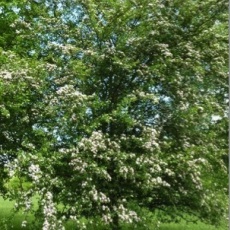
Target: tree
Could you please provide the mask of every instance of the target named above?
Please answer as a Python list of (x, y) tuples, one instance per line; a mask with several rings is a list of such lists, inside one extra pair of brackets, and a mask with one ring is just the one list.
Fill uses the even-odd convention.
[[(9, 43), (8, 37), (12, 37), (15, 30), (4, 33), (2, 47), (5, 51), (0, 55), (7, 62), (1, 66), (1, 92), (7, 87), (7, 94), (1, 93), (2, 107), (1, 112), (2, 125), (15, 144), (2, 132), (6, 140), (2, 146), (2, 152), (13, 155), (9, 164), (3, 163), (14, 176), (31, 181), (29, 190), (23, 188), (13, 191), (8, 191), (7, 195), (18, 200), (18, 208), (31, 209), (30, 200), (37, 193), (40, 198), (38, 212), (43, 222), (43, 229), (61, 229), (63, 218), (75, 220), (77, 227), (82, 228), (81, 217), (95, 217), (113, 229), (119, 229), (122, 222), (139, 222), (141, 218), (133, 207), (146, 207), (152, 211), (162, 209), (170, 213), (172, 208), (190, 213), (202, 218), (216, 222), (225, 211), (226, 191), (219, 189), (226, 188), (227, 181), (226, 168), (223, 158), (226, 153), (226, 136), (225, 130), (227, 90), (227, 35), (226, 14), (227, 4), (223, 1), (159, 1), (101, 1), (96, 4), (93, 0), (83, 1), (58, 1), (31, 1), (26, 4), (15, 1), (10, 5), (5, 5), (2, 11), (9, 11), (7, 19), (19, 31), (14, 42)], [(13, 59), (6, 58), (10, 52), (14, 55)], [(214, 116), (221, 119), (217, 125)], [(62, 204), (63, 208), (59, 208), (58, 204)]]

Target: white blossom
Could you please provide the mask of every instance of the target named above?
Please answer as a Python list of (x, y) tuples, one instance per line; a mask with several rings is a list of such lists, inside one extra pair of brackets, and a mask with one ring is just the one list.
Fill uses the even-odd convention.
[(27, 226), (27, 221), (24, 220), (21, 224), (22, 229), (23, 228)]

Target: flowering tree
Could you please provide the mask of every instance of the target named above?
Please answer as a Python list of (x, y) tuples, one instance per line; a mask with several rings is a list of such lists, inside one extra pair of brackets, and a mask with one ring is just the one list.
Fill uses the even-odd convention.
[[(226, 113), (225, 109), (227, 89), (227, 39), (226, 11), (227, 5), (222, 1), (173, 1), (146, 0), (140, 1), (101, 1), (96, 4), (93, 0), (81, 1), (42, 1), (15, 2), (1, 6), (1, 14), (7, 14), (7, 22), (13, 31), (4, 31), (1, 54), (2, 64), (0, 70), (1, 115), (2, 165), (2, 193), (11, 198), (16, 199), (16, 209), (23, 208), (26, 212), (33, 211), (32, 198), (37, 194), (39, 198), (38, 207), (36, 211), (44, 229), (62, 229), (65, 221), (71, 218), (79, 229), (86, 227), (81, 217), (108, 225), (113, 229), (119, 229), (122, 223), (136, 223), (143, 220), (137, 211), (137, 207), (145, 207), (152, 211), (162, 209), (170, 213), (172, 208), (194, 214), (199, 217), (216, 222), (226, 209), (226, 166), (223, 159), (226, 154)], [(16, 177), (22, 182), (17, 189), (5, 191), (4, 186), (6, 177)], [(29, 188), (22, 187), (25, 180), (30, 182)], [(9, 38), (15, 38), (9, 44)]]

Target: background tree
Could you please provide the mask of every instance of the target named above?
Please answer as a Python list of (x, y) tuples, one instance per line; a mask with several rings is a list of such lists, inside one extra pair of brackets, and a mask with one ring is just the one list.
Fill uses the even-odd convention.
[[(110, 225), (112, 229), (119, 229), (121, 222), (137, 222), (141, 220), (137, 213), (137, 207), (145, 207), (152, 211), (161, 209), (170, 214), (172, 209), (189, 213), (216, 223), (226, 210), (226, 188), (227, 181), (226, 166), (223, 160), (227, 153), (226, 114), (227, 92), (227, 4), (223, 1), (160, 1), (99, 1), (63, 1), (29, 1), (25, 4), (16, 1), (2, 6), (2, 14), (7, 12), (7, 23), (15, 30), (3, 32), (1, 57), (6, 61), (1, 66), (2, 134), (2, 152), (12, 154), (16, 160), (7, 165), (11, 174), (20, 178), (27, 178), (31, 183), (29, 190), (20, 189), (8, 192), (8, 196), (17, 198), (19, 208), (30, 210), (30, 200), (35, 194), (39, 194), (40, 200), (37, 212), (43, 221), (43, 229), (60, 229), (64, 218), (75, 220), (78, 227), (82, 227), (81, 217), (99, 217), (93, 220)], [(15, 58), (9, 58), (10, 52)], [(61, 203), (63, 208), (58, 208)]]

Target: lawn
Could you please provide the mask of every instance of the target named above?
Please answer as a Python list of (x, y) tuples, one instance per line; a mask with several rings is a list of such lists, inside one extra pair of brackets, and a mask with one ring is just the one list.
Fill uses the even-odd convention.
[[(14, 202), (6, 200), (4, 200), (0, 196), (0, 230), (29, 230), (29, 229), (33, 230), (32, 228), (24, 227), (21, 226), (21, 224), (23, 219), (23, 215), (22, 213), (18, 213), (12, 217), (12, 209), (14, 205)], [(161, 224), (159, 229), (157, 230), (228, 230), (227, 225), (226, 223), (219, 227), (218, 228), (213, 226), (207, 225), (203, 223), (195, 224), (187, 224), (184, 222), (178, 224), (174, 223), (166, 224)], [(151, 230), (157, 229), (153, 226), (149, 226), (148, 228), (144, 227), (143, 228), (139, 227), (142, 229)], [(68, 224), (66, 229), (69, 230), (75, 230), (75, 228), (70, 224)], [(7, 219), (11, 216), (10, 222), (10, 226), (7, 226), (6, 223)], [(125, 227), (124, 226), (124, 230), (132, 230), (133, 228), (129, 226)], [(30, 217), (29, 215), (28, 220), (30, 223), (33, 219), (33, 217), (31, 216)], [(96, 230), (95, 228), (90, 228), (90, 230)], [(103, 230), (102, 228), (101, 228), (97, 230)]]
[[(2, 230), (6, 230), (11, 229), (16, 230), (23, 229), (21, 226), (22, 218), (23, 220), (23, 215), (22, 213), (18, 213), (18, 214), (13, 216), (12, 213), (13, 215), (12, 209), (14, 205), (14, 202), (10, 201), (6, 200), (8, 201), (2, 200), (4, 199), (0, 197), (0, 229)], [(6, 222), (10, 222), (10, 226), (7, 226)]]

